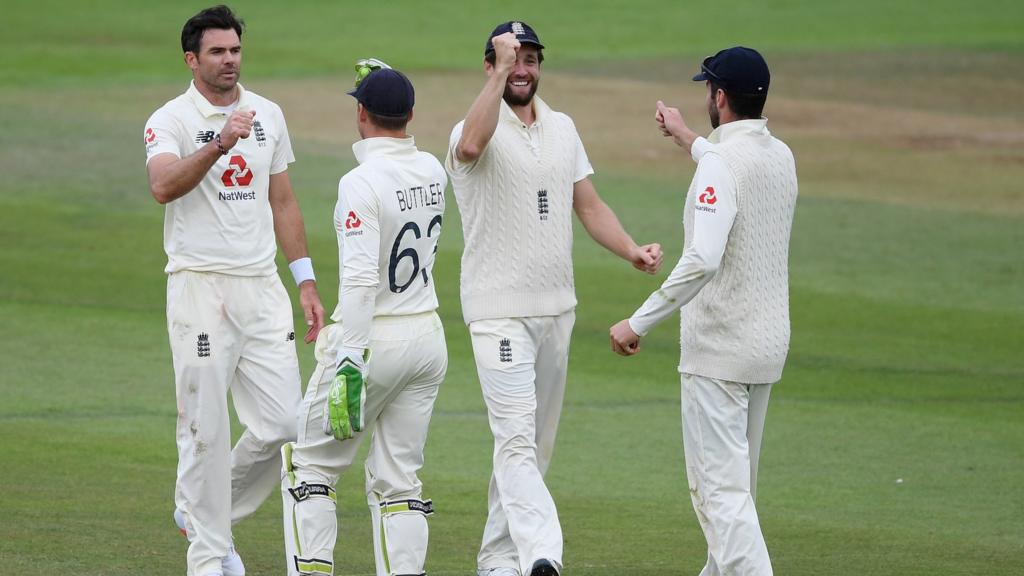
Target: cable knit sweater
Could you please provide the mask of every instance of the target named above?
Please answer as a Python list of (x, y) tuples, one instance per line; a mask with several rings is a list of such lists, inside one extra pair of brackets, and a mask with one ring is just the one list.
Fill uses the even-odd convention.
[(573, 185), (590, 171), (575, 125), (567, 115), (552, 110), (535, 96), (536, 134), (531, 139), (530, 127), (525, 126), (508, 106), (502, 101), (497, 128), (482, 155), (474, 163), (461, 163), (454, 156), (463, 126), (461, 122), (453, 129), (446, 163), (462, 219), (465, 246), (461, 271), (461, 298), (464, 320), (469, 323), (480, 319), (558, 315), (576, 306), (572, 265), (573, 230), (572, 225)]
[[(724, 158), (736, 183), (737, 212), (720, 266), (716, 274), (681, 311), (681, 354), (680, 371), (747, 384), (772, 383), (780, 380), (789, 348), (790, 334), (788, 267), (789, 242), (797, 194), (797, 183), (794, 158), (789, 148), (769, 133), (763, 119), (729, 123), (721, 126), (709, 138), (717, 154)], [(685, 243), (690, 244), (695, 200), (699, 193), (691, 183), (684, 210)]]

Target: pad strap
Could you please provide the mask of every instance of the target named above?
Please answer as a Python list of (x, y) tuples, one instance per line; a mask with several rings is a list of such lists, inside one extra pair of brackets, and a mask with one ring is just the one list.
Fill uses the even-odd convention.
[(433, 507), (432, 500), (423, 501), (416, 499), (408, 499), (404, 500), (386, 501), (380, 503), (381, 514), (385, 515), (404, 512), (418, 512), (426, 516), (432, 515), (434, 511)]
[(296, 568), (300, 575), (306, 576), (319, 575), (330, 576), (333, 572), (333, 563), (327, 560), (312, 558), (306, 559), (295, 556), (294, 559)]
[(289, 488), (288, 491), (297, 502), (301, 502), (312, 497), (322, 497), (327, 498), (336, 503), (336, 494), (335, 489), (325, 484), (309, 484), (303, 481), (300, 485), (294, 488)]

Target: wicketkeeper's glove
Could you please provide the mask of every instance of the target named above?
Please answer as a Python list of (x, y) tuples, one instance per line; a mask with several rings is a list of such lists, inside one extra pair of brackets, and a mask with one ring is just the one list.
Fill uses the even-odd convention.
[(375, 58), (369, 58), (365, 59), (362, 59), (356, 62), (355, 69), (356, 72), (355, 85), (356, 89), (361, 83), (372, 71), (380, 69), (391, 69), (390, 66), (382, 61)]
[(336, 375), (328, 392), (324, 413), (324, 432), (328, 435), (332, 435), (338, 440), (345, 440), (353, 437), (355, 433), (363, 430), (366, 395), (367, 364), (370, 351), (351, 348), (344, 348), (339, 351)]

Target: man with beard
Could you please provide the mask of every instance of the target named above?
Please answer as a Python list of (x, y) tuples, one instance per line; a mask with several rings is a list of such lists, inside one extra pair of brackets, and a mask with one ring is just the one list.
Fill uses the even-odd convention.
[[(242, 24), (225, 5), (201, 11), (186, 22), (180, 35), (184, 58), (194, 77), (188, 90), (156, 111), (146, 123), (145, 137), (150, 192), (165, 207), (164, 247), (168, 257), (167, 322), (176, 383), (178, 464), (174, 519), (188, 539), (187, 568), (188, 576), (241, 576), (245, 569), (232, 544), (231, 524), (255, 512), (279, 481), (281, 445), (293, 438), (301, 388), (290, 299), (277, 273), (275, 237), (299, 287), (300, 300), (309, 329), (304, 340), (314, 341), (324, 319), (307, 250), (302, 217), (286, 171), (294, 158), (284, 117), (278, 105), (245, 89), (239, 84)], [(239, 420), (246, 429), (232, 451), (227, 398), (229, 388)]]
[(663, 134), (687, 151), (699, 163), (686, 197), (684, 212), (684, 253), (669, 277), (630, 318), (615, 324), (610, 331), (612, 349), (623, 356), (637, 354), (640, 337), (673, 313), (681, 309), (681, 397), (686, 471), (692, 502), (708, 544), (708, 559), (700, 576), (739, 575), (770, 576), (772, 569), (755, 506), (757, 471), (762, 433), (772, 384), (780, 380), (789, 348), (788, 249), (797, 193), (795, 165), (791, 149), (770, 134), (762, 116), (770, 81), (768, 66), (758, 51), (735, 46), (706, 59), (694, 81), (706, 81), (708, 110), (714, 131), (704, 140), (686, 126), (678, 110), (657, 102), (656, 119)]
[(520, 21), (502, 23), (487, 38), (484, 66), (487, 81), (463, 120), (452, 131), (446, 162), (461, 215), (465, 241), (461, 272), (461, 297), (464, 319), (469, 327), (479, 377), (494, 438), (493, 471), (489, 488), (489, 512), (478, 557), (478, 574), (492, 576), (556, 576), (562, 568), (562, 535), (555, 504), (542, 478), (551, 460), (564, 392), (570, 339), (576, 302), (572, 266), (572, 212), (576, 214), (593, 239), (643, 272), (656, 273), (663, 259), (659, 244), (638, 246), (624, 230), (612, 210), (601, 200), (588, 177), (593, 171), (571, 118), (549, 108), (536, 94), (544, 48), (533, 29)]

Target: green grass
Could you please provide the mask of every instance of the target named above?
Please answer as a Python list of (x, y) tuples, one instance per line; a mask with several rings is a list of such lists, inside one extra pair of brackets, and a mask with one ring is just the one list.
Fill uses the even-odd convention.
[[(534, 26), (549, 49), (549, 64), (559, 67), (587, 61), (706, 54), (729, 44), (750, 43), (770, 51), (814, 52), (944, 46), (963, 48), (1010, 48), (1020, 52), (1024, 15), (1019, 3), (1010, 0), (906, 2), (867, 0), (856, 3), (740, 0), (723, 7), (714, 4), (657, 0), (607, 1), (568, 0), (557, 3), (533, 0), (519, 2), (513, 7), (494, 1), (424, 3), (412, 0), (373, 3), (318, 0), (282, 6), (273, 2), (241, 2), (234, 7), (248, 21), (247, 48), (253, 74), (296, 76), (350, 73), (349, 54), (375, 54), (406, 69), (479, 68), (486, 34), (499, 22), (520, 17)], [(0, 46), (9, 56), (8, 65), (0, 69), (0, 85), (150, 82), (183, 72), (179, 39), (182, 23), (208, 2), (146, 3), (113, 0), (85, 3), (44, 0), (7, 6), (0, 27)]]
[[(625, 82), (646, 98), (649, 81), (675, 87), (697, 56), (734, 42), (764, 47), (775, 72), (772, 129), (794, 147), (802, 182), (791, 251), (792, 348), (783, 381), (773, 391), (762, 457), (758, 507), (778, 575), (1012, 575), (1024, 573), (1024, 315), (1024, 213), (1019, 191), (1022, 161), (1021, 4), (1008, 2), (732, 3), (737, 16), (723, 33), (723, 6), (647, 0), (639, 2), (527, 2), (511, 14), (494, 2), (426, 5), (419, 3), (243, 3), (236, 6), (250, 25), (246, 38), (246, 84), (289, 96), (287, 79), (332, 81), (349, 76), (349, 60), (372, 53), (418, 71), (418, 111), (438, 103), (439, 90), (420, 87), (478, 67), (485, 32), (505, 17), (521, 17), (535, 26), (549, 47), (548, 73)], [(172, 526), (175, 403), (164, 316), (162, 210), (147, 194), (140, 136), (147, 114), (180, 91), (186, 79), (175, 40), (181, 24), (200, 4), (77, 3), (49, 1), (6, 5), (0, 38), (6, 56), (0, 70), (0, 318), (0, 434), (5, 458), (0, 470), (0, 574), (181, 574), (186, 546)], [(637, 358), (621, 359), (608, 352), (607, 326), (631, 313), (665, 276), (644, 277), (599, 248), (579, 229), (575, 248), (578, 306), (566, 403), (549, 482), (562, 518), (568, 575), (697, 574), (704, 560), (704, 541), (689, 503), (682, 459), (675, 318), (654, 329)], [(461, 233), (451, 193), (435, 273), (451, 361), (432, 424), (422, 479), (439, 512), (432, 519), (428, 570), (441, 576), (471, 573), (485, 515), (491, 449), (486, 417), (457, 297)], [(354, 164), (347, 148), (355, 133), (313, 133), (300, 115), (324, 109), (321, 123), (334, 125), (339, 102), (310, 99), (307, 106), (286, 106), (299, 161), (290, 170), (304, 212), (325, 306), (336, 304), (337, 256), (330, 219), (337, 178)], [(669, 268), (681, 252), (680, 204), (692, 167), (680, 159), (597, 164), (596, 187), (638, 239), (663, 242)], [(340, 575), (374, 573), (361, 472), (355, 471), (339, 486), (341, 535), (336, 557)], [(280, 498), (274, 494), (254, 517), (235, 527), (236, 542), (252, 575), (282, 572)], [(541, 91), (576, 117), (594, 158), (612, 149), (650, 146), (594, 127), (607, 94)], [(438, 155), (445, 130), (431, 130), (418, 140)], [(675, 96), (699, 111), (699, 91), (686, 86)], [(299, 346), (303, 375), (312, 372), (311, 350)], [(461, 111), (439, 107), (446, 131)], [(851, 110), (877, 122), (885, 134), (847, 115)], [(450, 96), (468, 104), (470, 92)]]

